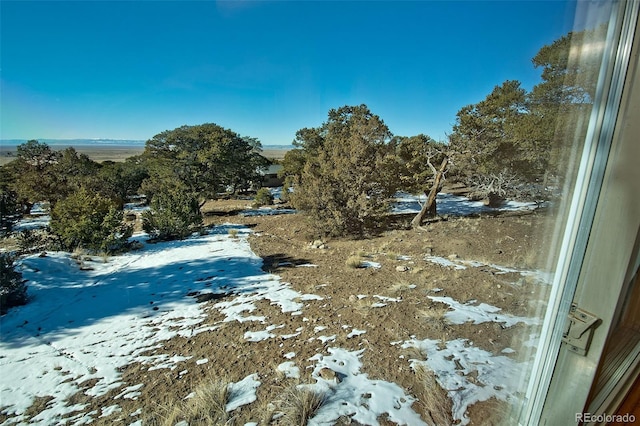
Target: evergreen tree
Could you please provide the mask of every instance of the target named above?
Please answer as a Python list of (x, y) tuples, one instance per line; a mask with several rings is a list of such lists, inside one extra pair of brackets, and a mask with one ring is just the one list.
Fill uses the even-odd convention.
[(123, 213), (111, 199), (89, 191), (82, 186), (78, 191), (59, 201), (52, 210), (50, 226), (53, 233), (59, 236), (63, 244), (69, 251), (78, 247), (111, 253), (123, 249), (132, 233), (132, 227), (123, 223)]
[(381, 229), (381, 222), (389, 209), (389, 201), (397, 186), (396, 180), (391, 178), (388, 172), (392, 157), (388, 143), (391, 137), (389, 130), (382, 120), (368, 109), (366, 105), (346, 106), (328, 111), (328, 121), (319, 128), (309, 131), (314, 135), (319, 135), (313, 150), (317, 149), (317, 157), (308, 159), (304, 167), (300, 181), (291, 197), (295, 207), (307, 213), (311, 218), (318, 232), (334, 235), (348, 234), (360, 236)]
[(161, 181), (157, 181), (149, 210), (143, 214), (143, 229), (153, 238), (163, 240), (182, 239), (201, 229), (203, 225), (203, 220), (199, 210), (198, 195), (192, 191), (176, 178), (169, 178)]
[(457, 114), (457, 118), (450, 138), (451, 148), (458, 153), (456, 167), (461, 173), (468, 175), (479, 174), (483, 175), (497, 173), (505, 169), (524, 172), (518, 153), (517, 140), (515, 133), (517, 124), (526, 111), (526, 91), (520, 87), (520, 81), (507, 81), (497, 87), (481, 102), (463, 107)]
[(14, 257), (6, 253), (0, 253), (0, 314), (5, 314), (10, 307), (27, 304), (27, 288), (20, 272), (15, 270), (15, 261)]
[(184, 126), (160, 133), (147, 141), (143, 156), (147, 161), (150, 176), (155, 179), (162, 179), (166, 177), (174, 177), (183, 183), (186, 188), (198, 197), (202, 206), (207, 199), (216, 198), (219, 193), (229, 190), (234, 192), (239, 189), (245, 189), (250, 183), (259, 181), (262, 177), (261, 171), (269, 165), (268, 160), (260, 155), (261, 147), (256, 138), (242, 137), (232, 131), (211, 123), (194, 126)]

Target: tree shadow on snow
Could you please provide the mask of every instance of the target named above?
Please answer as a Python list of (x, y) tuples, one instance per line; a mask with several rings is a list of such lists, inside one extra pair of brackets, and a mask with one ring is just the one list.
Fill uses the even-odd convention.
[(294, 268), (301, 265), (308, 265), (311, 261), (307, 259), (296, 258), (289, 256), (283, 253), (278, 253), (263, 257), (263, 261), (262, 270), (269, 273), (274, 273), (282, 270), (286, 268)]
[(230, 295), (262, 291), (277, 278), (261, 271), (262, 259), (232, 250), (224, 250), (225, 245), (217, 246), (211, 241), (218, 233), (220, 242), (233, 237), (227, 235), (230, 229), (237, 229), (239, 233), (249, 232), (245, 227), (229, 225), (218, 227), (209, 236), (209, 241), (199, 238), (146, 245), (142, 251), (115, 258), (105, 265), (99, 258), (85, 262), (85, 271), (66, 253), (52, 253), (45, 257), (31, 256), (22, 261), (23, 276), (27, 281), (30, 303), (12, 309), (0, 319), (0, 341), (4, 347), (15, 348), (54, 342), (65, 337), (86, 335), (88, 326), (111, 319), (117, 322), (120, 315), (133, 316), (147, 322), (177, 313), (185, 306)]

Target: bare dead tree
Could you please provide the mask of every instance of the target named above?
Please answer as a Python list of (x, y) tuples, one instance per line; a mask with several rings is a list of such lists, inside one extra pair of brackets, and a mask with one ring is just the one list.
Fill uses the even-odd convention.
[(437, 195), (441, 190), (446, 179), (445, 176), (449, 162), (449, 156), (445, 154), (444, 158), (438, 169), (432, 164), (431, 159), (435, 156), (436, 152), (432, 155), (428, 155), (426, 159), (427, 164), (431, 170), (433, 175), (433, 182), (429, 191), (424, 191), (427, 198), (426, 203), (422, 205), (420, 212), (415, 216), (411, 222), (411, 226), (414, 228), (420, 227), (426, 217), (434, 217), (437, 213), (437, 204), (436, 199)]

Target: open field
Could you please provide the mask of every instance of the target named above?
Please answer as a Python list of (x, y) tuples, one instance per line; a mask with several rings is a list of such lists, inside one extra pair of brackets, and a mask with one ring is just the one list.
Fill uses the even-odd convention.
[[(208, 204), (210, 233), (180, 242), (146, 244), (141, 251), (105, 259), (87, 256), (75, 261), (66, 253), (53, 253), (24, 259), (22, 269), (36, 297), (28, 306), (13, 309), (3, 318), (1, 371), (4, 381), (0, 423), (29, 422), (48, 425), (67, 418), (72, 425), (93, 419), (93, 424), (172, 424), (186, 419), (191, 424), (294, 424), (292, 409), (305, 398), (303, 389), (322, 396), (314, 418), (317, 424), (492, 424), (511, 414), (512, 403), (517, 406), (535, 343), (535, 336), (548, 287), (548, 276), (538, 269), (548, 218), (543, 214), (471, 218), (453, 217), (430, 224), (420, 231), (395, 229), (362, 241), (343, 238), (318, 241), (301, 214), (269, 216), (238, 216), (246, 201)], [(214, 423), (195, 408), (204, 401), (207, 407), (222, 406)], [(214, 396), (211, 391), (220, 385), (231, 394)], [(33, 369), (33, 381), (19, 372)], [(47, 390), (51, 382), (58, 393)]]
[[(86, 145), (74, 146), (78, 152), (88, 155), (92, 160), (97, 162), (110, 161), (121, 162), (130, 157), (141, 154), (145, 147), (115, 146), (103, 146), (95, 147)], [(4, 165), (15, 159), (16, 149), (14, 146), (0, 146), (0, 166)], [(282, 149), (271, 149), (267, 146), (263, 151), (263, 155), (267, 158), (281, 160), (288, 150)], [(64, 146), (54, 146), (53, 149), (62, 149), (67, 148)]]
[[(95, 162), (110, 161), (121, 162), (130, 157), (141, 154), (145, 148), (141, 147), (115, 146), (101, 146), (97, 147), (87, 146), (75, 146), (74, 148), (79, 152), (87, 155)], [(0, 165), (3, 165), (15, 159), (16, 151), (15, 147), (0, 147)], [(67, 147), (61, 146), (52, 146), (53, 149), (64, 149)]]

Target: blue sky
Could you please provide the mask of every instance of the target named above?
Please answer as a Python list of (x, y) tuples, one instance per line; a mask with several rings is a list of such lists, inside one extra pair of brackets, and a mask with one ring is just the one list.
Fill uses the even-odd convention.
[(406, 136), (424, 133), (442, 141), (455, 121), (455, 114), (462, 106), (480, 101), (497, 85), (508, 79), (518, 79), (527, 90), (539, 81), (540, 71), (533, 68), (531, 59), (541, 47), (573, 29), (575, 2), (558, 1), (355, 1), (281, 1), (187, 2), (117, 1), (45, 2), (1, 1), (0, 139), (77, 138), (148, 139), (159, 132), (186, 124), (215, 123), (244, 135), (256, 137), (265, 145), (290, 143), (299, 128), (320, 126), (331, 108), (364, 103), (385, 121), (393, 134)]

